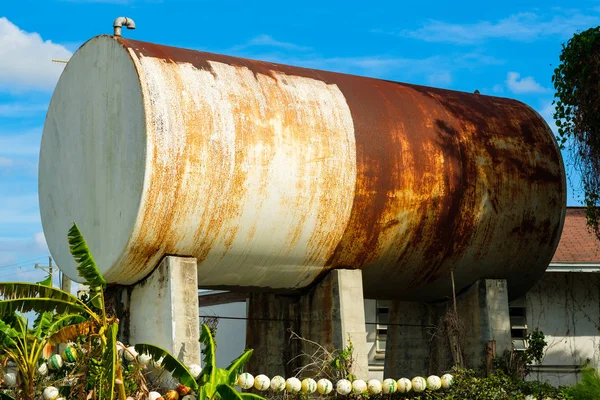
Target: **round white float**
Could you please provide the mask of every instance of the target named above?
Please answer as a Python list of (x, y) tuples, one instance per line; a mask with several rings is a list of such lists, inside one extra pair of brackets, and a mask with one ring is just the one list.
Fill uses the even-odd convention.
[(271, 389), (275, 392), (280, 392), (286, 389), (286, 381), (282, 376), (276, 375), (271, 380), (271, 386), (270, 384)]
[(301, 383), (299, 379), (298, 378), (292, 377), (293, 378), (288, 378), (286, 381), (286, 391), (290, 393), (296, 393), (300, 392), (301, 388)]
[(450, 388), (453, 382), (453, 375), (449, 374), (445, 374), (440, 378), (441, 380), (441, 387), (446, 390)]
[(427, 388), (430, 390), (435, 391), (440, 389), (441, 387), (441, 378), (435, 375), (432, 375), (427, 378)]
[(317, 383), (317, 391), (321, 394), (326, 395), (332, 392), (333, 388), (333, 386), (332, 382), (327, 379), (320, 379)]
[(266, 375), (262, 374), (255, 376), (254, 383), (254, 388), (261, 391), (264, 391), (270, 388), (270, 380)]
[(254, 385), (254, 376), (246, 372), (244, 372), (238, 376), (237, 382), (238, 386), (242, 388), (243, 389), (249, 389), (253, 387)]
[(427, 387), (427, 382), (425, 378), (418, 376), (420, 377), (415, 377), (411, 380), (412, 388), (415, 392), (420, 392), (424, 391)]
[(382, 392), (385, 394), (391, 394), (396, 392), (398, 387), (397, 383), (394, 379), (388, 378), (383, 381), (382, 386)]
[(348, 395), (352, 390), (352, 383), (348, 380), (344, 379), (340, 379), (336, 384), (336, 392), (341, 395)]
[(382, 391), (382, 385), (380, 381), (376, 379), (372, 379), (367, 382), (367, 390), (369, 394), (373, 395), (380, 394)]
[(397, 391), (400, 393), (405, 393), (409, 392), (412, 388), (412, 384), (410, 380), (407, 378), (400, 378), (397, 382)]
[(307, 393), (309, 394), (314, 393), (317, 389), (317, 384), (315, 380), (311, 378), (306, 378), (302, 380), (301, 385), (301, 390), (303, 393)]

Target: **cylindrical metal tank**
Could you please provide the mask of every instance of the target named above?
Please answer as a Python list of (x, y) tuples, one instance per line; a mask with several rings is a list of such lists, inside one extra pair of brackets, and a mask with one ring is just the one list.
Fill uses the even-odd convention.
[(65, 237), (70, 226), (77, 221), (103, 274), (110, 283), (133, 284), (149, 274), (165, 254), (197, 257), (199, 282), (205, 288), (294, 289), (308, 286), (333, 268), (362, 268), (366, 297), (435, 300), (450, 295), (450, 273), (453, 269), (458, 292), (480, 278), (507, 278), (512, 296), (520, 295), (540, 277), (553, 255), (561, 233), (565, 209), (565, 175), (560, 153), (550, 128), (534, 110), (518, 101), (255, 61), (100, 35), (83, 44), (66, 66), (52, 98), (44, 127), (39, 168), (39, 194), (43, 228), (53, 257), (69, 278), (78, 279)]

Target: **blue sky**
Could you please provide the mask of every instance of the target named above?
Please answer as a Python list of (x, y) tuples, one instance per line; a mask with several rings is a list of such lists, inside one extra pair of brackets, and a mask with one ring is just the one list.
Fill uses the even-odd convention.
[[(67, 59), (84, 42), (95, 35), (112, 32), (112, 22), (117, 15), (134, 18), (138, 29), (124, 32), (124, 36), (141, 40), (226, 54), (472, 92), (516, 98), (538, 110), (552, 126), (552, 99), (551, 76), (563, 44), (573, 33), (600, 24), (600, 1), (577, 1), (507, 0), (499, 2), (393, 1), (304, 1), (300, 2), (270, 1), (167, 1), (101, 0), (23, 1), (3, 1), (0, 7), (0, 279), (34, 280), (43, 274), (33, 268), (34, 262), (47, 263), (48, 252), (42, 231), (37, 200), (37, 162), (42, 129), (49, 100), (63, 66), (51, 59)], [(568, 205), (579, 205), (578, 192), (570, 187)]]

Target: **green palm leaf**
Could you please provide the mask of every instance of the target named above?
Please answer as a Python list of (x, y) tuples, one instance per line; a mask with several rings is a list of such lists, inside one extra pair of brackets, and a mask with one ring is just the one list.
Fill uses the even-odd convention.
[(228, 385), (221, 385), (217, 386), (216, 390), (219, 394), (221, 398), (221, 400), (243, 400), (239, 392), (232, 387)]
[(77, 225), (74, 223), (68, 234), (68, 239), (70, 251), (78, 265), (77, 269), (80, 276), (85, 279), (86, 283), (90, 288), (95, 287), (106, 288), (106, 282), (96, 265), (91, 252), (84, 238)]
[(80, 303), (79, 299), (71, 294), (56, 288), (50, 287), (40, 284), (36, 284), (20, 282), (0, 282), (0, 295), (6, 299), (29, 298), (39, 297), (50, 298), (57, 300), (68, 301), (74, 303)]
[(228, 380), (230, 384), (234, 384), (238, 376), (242, 371), (244, 364), (248, 361), (252, 354), (254, 350), (250, 349), (247, 350), (240, 356), (231, 362), (229, 366), (226, 369), (228, 373)]
[(39, 313), (34, 321), (33, 326), (33, 334), (36, 338), (40, 338), (45, 335), (53, 321), (54, 314), (50, 312), (42, 312), (44, 313)]
[(0, 392), (0, 400), (15, 400), (15, 399), (7, 394)]
[(0, 316), (10, 315), (18, 311), (25, 313), (30, 311), (34, 311), (40, 313), (53, 311), (60, 314), (68, 312), (71, 313), (84, 313), (87, 311), (81, 306), (68, 301), (51, 298), (37, 298), (24, 298), (4, 300), (0, 300)]
[(52, 287), (52, 275), (48, 274), (46, 278), (43, 280), (35, 283), (45, 286)]
[(114, 400), (114, 389), (117, 366), (117, 353), (116, 346), (118, 330), (118, 324), (111, 324), (109, 327), (107, 342), (104, 352), (102, 364), (108, 379), (108, 397), (103, 396), (109, 400)]
[(166, 370), (172, 374), (172, 376), (179, 380), (181, 384), (189, 387), (196, 391), (198, 390), (198, 384), (191, 374), (187, 367), (165, 349), (149, 344), (142, 343), (134, 345), (136, 350), (139, 354), (150, 354), (154, 360), (158, 360), (162, 358), (161, 366)]
[(211, 383), (214, 384), (216, 378), (215, 376), (217, 368), (216, 366), (215, 351), (215, 343), (211, 332), (209, 328), (206, 324), (202, 324), (201, 331), (200, 339), (199, 340), (204, 346), (202, 350), (202, 354), (204, 355), (204, 366), (201, 374), (198, 379), (201, 384)]
[(16, 345), (14, 338), (19, 335), (17, 331), (12, 326), (8, 324), (4, 321), (0, 319), (0, 348), (8, 347), (12, 347)]
[(254, 394), (248, 393), (241, 393), (236, 390), (231, 386), (222, 384), (218, 386), (216, 390), (219, 394), (222, 400), (266, 400), (262, 397)]
[(48, 327), (47, 332), (52, 334), (63, 328), (67, 326), (78, 324), (85, 322), (87, 318), (78, 314), (68, 314), (56, 316), (56, 320), (55, 318)]

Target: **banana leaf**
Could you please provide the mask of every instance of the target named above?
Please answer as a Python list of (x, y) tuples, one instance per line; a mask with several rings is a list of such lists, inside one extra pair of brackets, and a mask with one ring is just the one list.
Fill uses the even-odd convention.
[(97, 267), (91, 252), (84, 238), (77, 225), (74, 223), (68, 233), (68, 239), (70, 251), (78, 265), (77, 270), (79, 274), (86, 282), (86, 284), (92, 288), (96, 288), (98, 287), (105, 288), (107, 283)]
[(172, 376), (180, 381), (180, 383), (191, 388), (196, 392), (198, 389), (198, 384), (191, 374), (187, 367), (165, 349), (149, 344), (141, 343), (134, 346), (136, 350), (139, 354), (149, 354), (155, 360), (159, 360), (162, 358), (161, 366), (166, 370), (171, 373)]

